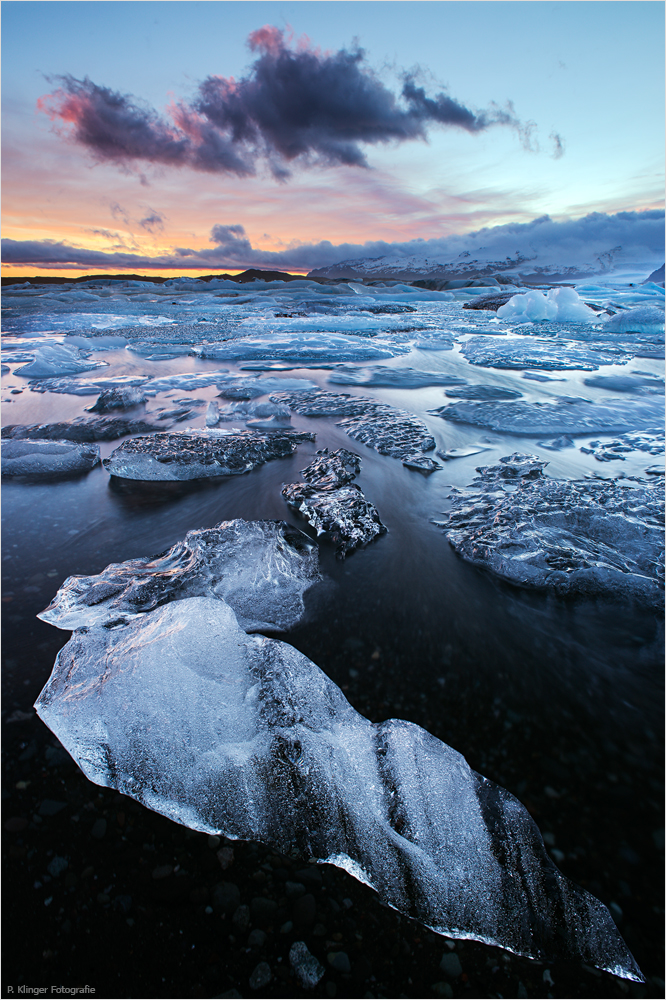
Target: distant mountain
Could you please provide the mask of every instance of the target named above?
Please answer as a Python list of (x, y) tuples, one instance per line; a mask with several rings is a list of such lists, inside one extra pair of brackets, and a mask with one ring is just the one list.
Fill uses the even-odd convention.
[(511, 281), (523, 284), (532, 284), (589, 279), (601, 276), (619, 275), (644, 279), (654, 269), (655, 259), (645, 261), (627, 260), (620, 245), (586, 259), (568, 259), (559, 247), (554, 259), (548, 259), (547, 253), (516, 250), (512, 255), (500, 259), (485, 253), (482, 246), (474, 253), (465, 251), (453, 259), (443, 259), (431, 256), (386, 256), (342, 261), (336, 264), (311, 271), (307, 276), (340, 279), (386, 279), (412, 281), (419, 279), (453, 280), (495, 277), (502, 283)]

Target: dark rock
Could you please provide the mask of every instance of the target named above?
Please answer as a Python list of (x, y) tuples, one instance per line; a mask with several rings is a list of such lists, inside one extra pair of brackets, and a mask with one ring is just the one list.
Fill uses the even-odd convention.
[(295, 901), (292, 907), (292, 916), (295, 924), (302, 926), (309, 926), (314, 922), (316, 914), (316, 904), (315, 897), (310, 893), (302, 896)]
[(133, 480), (152, 481), (178, 481), (243, 474), (268, 461), (289, 456), (294, 453), (299, 442), (314, 440), (314, 435), (306, 432), (284, 431), (267, 434), (245, 431), (234, 432), (227, 434), (213, 431), (159, 433), (147, 437), (130, 438), (123, 443), (102, 463), (111, 475)]
[(107, 829), (107, 820), (103, 817), (96, 820), (91, 830), (91, 835), (94, 839), (101, 840), (105, 836)]
[(266, 932), (258, 928), (256, 928), (250, 932), (247, 943), (249, 948), (261, 948), (266, 943), (267, 937)]
[(440, 963), (440, 969), (450, 978), (456, 978), (462, 975), (463, 970), (458, 955), (454, 952), (445, 952)]
[(44, 799), (41, 803), (38, 812), (39, 816), (44, 817), (51, 817), (56, 815), (66, 808), (67, 803), (49, 799)]
[(512, 291), (476, 297), (469, 301), (464, 303), (462, 308), (466, 309), (496, 311), (510, 300), (517, 292)]
[(289, 961), (297, 976), (303, 985), (308, 988), (316, 986), (325, 973), (325, 969), (321, 964), (309, 951), (304, 941), (296, 941), (292, 946), (289, 953)]
[(327, 957), (329, 964), (338, 972), (344, 974), (349, 974), (351, 971), (351, 964), (348, 955), (343, 951), (339, 951), (337, 952), (330, 952)]
[(246, 931), (250, 924), (250, 908), (244, 904), (237, 907), (233, 915), (232, 921), (234, 928), (237, 932), (242, 933)]
[(240, 903), (240, 890), (236, 884), (227, 882), (220, 882), (213, 889), (211, 902), (214, 908), (224, 913), (234, 912), (238, 907)]
[(251, 917), (253, 922), (264, 926), (270, 923), (275, 917), (277, 910), (277, 904), (274, 900), (264, 897), (255, 897), (251, 902)]
[(249, 979), (249, 988), (255, 991), (261, 989), (270, 983), (272, 976), (271, 967), (265, 962), (261, 962), (254, 969)]

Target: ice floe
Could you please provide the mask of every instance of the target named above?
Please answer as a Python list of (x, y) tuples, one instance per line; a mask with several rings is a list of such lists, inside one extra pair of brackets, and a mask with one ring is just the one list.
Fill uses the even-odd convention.
[(123, 623), (164, 603), (194, 597), (208, 597), (226, 601), (233, 609), (242, 627), (247, 631), (267, 630), (284, 632), (297, 624), (304, 616), (303, 593), (320, 579), (317, 545), (307, 535), (283, 521), (248, 521), (237, 519), (221, 522), (212, 528), (189, 531), (184, 539), (159, 555), (109, 565), (98, 575), (67, 577), (52, 602), (38, 617), (62, 629), (72, 630), (93, 625), (102, 626)]
[(64, 440), (82, 443), (86, 442), (107, 441), (133, 434), (142, 434), (165, 429), (147, 420), (115, 416), (105, 416), (90, 418), (81, 416), (72, 420), (46, 424), (18, 425), (5, 425), (2, 429), (2, 437), (17, 440), (31, 439)]
[(144, 403), (147, 398), (144, 391), (138, 386), (122, 386), (104, 390), (93, 405), (87, 408), (88, 412), (107, 413), (119, 409), (127, 409)]
[(508, 434), (533, 437), (567, 434), (573, 436), (580, 436), (591, 433), (614, 433), (660, 427), (663, 423), (663, 403), (652, 396), (633, 400), (619, 400), (610, 402), (596, 403), (583, 399), (548, 402), (483, 402), (467, 401), (446, 406), (440, 409), (438, 415), (444, 419), (458, 423), (469, 424)]
[(267, 339), (249, 337), (218, 343), (203, 345), (198, 352), (201, 357), (214, 360), (245, 361), (255, 360), (284, 362), (294, 364), (298, 363), (298, 367), (318, 367), (322, 364), (350, 361), (364, 361), (389, 358), (408, 352), (409, 348), (397, 343), (378, 343), (357, 337), (338, 334), (303, 333), (291, 335), (277, 335)]
[(226, 432), (214, 429), (155, 434), (127, 439), (102, 463), (110, 474), (121, 478), (144, 481), (182, 481), (213, 477), (243, 474), (268, 461), (292, 455), (300, 442), (315, 439), (313, 434), (288, 430), (266, 434), (249, 431)]
[(35, 352), (34, 360), (15, 370), (15, 374), (34, 379), (38, 379), (75, 374), (106, 366), (106, 362), (92, 360), (83, 356), (77, 348), (66, 346), (62, 344), (46, 344)]
[(272, 401), (285, 403), (289, 408), (302, 415), (319, 417), (330, 416), (343, 416), (338, 423), (352, 439), (359, 441), (382, 454), (401, 459), (407, 458), (418, 452), (431, 451), (435, 446), (435, 442), (422, 420), (407, 412), (367, 398), (319, 391), (295, 394), (281, 393), (271, 396)]
[(76, 631), (58, 656), (49, 681), (36, 702), (36, 711), (94, 783), (119, 790), (167, 817), (199, 831), (266, 843), (277, 850), (336, 865), (376, 890), (383, 902), (444, 935), (478, 940), (536, 958), (576, 958), (638, 982), (643, 978), (604, 905), (565, 878), (549, 859), (535, 823), (515, 797), (471, 770), (461, 755), (416, 725), (396, 719), (374, 725), (355, 711), (335, 684), (300, 652), (279, 640), (245, 634), (226, 601), (194, 596), (166, 604), (117, 627), (98, 627), (93, 611), (89, 625)]
[(376, 366), (369, 368), (350, 367), (346, 369), (340, 368), (327, 377), (327, 381), (331, 384), (344, 385), (357, 385), (379, 387), (404, 388), (417, 388), (433, 386), (447, 386), (464, 384), (464, 380), (459, 376), (438, 372), (427, 372), (419, 371), (409, 368), (391, 368), (387, 366)]
[(343, 560), (349, 551), (366, 544), (387, 531), (374, 505), (366, 499), (360, 487), (352, 481), (361, 469), (360, 457), (344, 449), (339, 449), (330, 453), (325, 449), (316, 454), (320, 455), (302, 472), (306, 482), (289, 484), (282, 489), (282, 495), (289, 505), (303, 517), (316, 529), (318, 536), (322, 535), (336, 546), (336, 555)]
[[(517, 454), (501, 459), (498, 465), (476, 469), (479, 475), (464, 494), (454, 491), (445, 535), (455, 550), (467, 561), (483, 567), (503, 579), (520, 586), (551, 589), (560, 594), (596, 594), (624, 598), (635, 598), (654, 607), (663, 606), (664, 514), (663, 482), (602, 480), (556, 481), (542, 474), (546, 464), (534, 456)], [(504, 486), (518, 487), (507, 493)]]
[(651, 434), (644, 433), (634, 434), (626, 434), (612, 441), (590, 441), (587, 446), (581, 446), (580, 451), (584, 453), (593, 455), (598, 461), (605, 462), (615, 460), (625, 460), (627, 454), (639, 451), (655, 456), (664, 454), (665, 448), (664, 444), (665, 436), (663, 431)]
[(3, 477), (32, 476), (51, 478), (76, 474), (90, 470), (100, 462), (99, 446), (92, 444), (80, 444), (68, 440), (18, 439), (4, 438), (2, 446), (1, 467)]
[(472, 385), (451, 389), (445, 390), (445, 396), (453, 398), (458, 398), (472, 400), (490, 401), (499, 400), (511, 400), (521, 398), (522, 394), (518, 391), (499, 386), (485, 385)]
[(611, 390), (617, 392), (623, 392), (641, 394), (664, 394), (664, 379), (656, 376), (632, 372), (625, 375), (595, 376), (584, 379), (584, 384), (593, 387)]
[(606, 321), (604, 329), (606, 333), (628, 333), (659, 334), (664, 332), (665, 318), (664, 309), (651, 305), (645, 305), (620, 312)]
[(597, 343), (585, 346), (578, 343), (540, 337), (496, 337), (474, 336), (461, 347), (461, 353), (472, 365), (502, 369), (588, 370), (593, 371), (605, 364), (625, 364), (632, 357), (618, 345)]

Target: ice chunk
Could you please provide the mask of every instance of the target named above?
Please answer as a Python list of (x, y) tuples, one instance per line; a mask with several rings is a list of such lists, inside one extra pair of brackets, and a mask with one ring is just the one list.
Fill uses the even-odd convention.
[(422, 473), (428, 475), (443, 468), (437, 462), (423, 454), (415, 454), (403, 458), (402, 464), (408, 468)]
[(418, 388), (431, 386), (463, 385), (465, 380), (458, 376), (441, 373), (419, 371), (409, 368), (392, 368), (385, 366), (376, 366), (371, 368), (360, 368), (339, 369), (331, 374), (327, 380), (330, 384), (404, 388)]
[(633, 372), (623, 376), (618, 375), (606, 376), (602, 375), (586, 378), (583, 383), (589, 386), (612, 390), (618, 392), (627, 392), (639, 394), (654, 393), (664, 395), (664, 380), (655, 376), (644, 376)]
[(518, 320), (593, 323), (598, 321), (597, 313), (583, 302), (573, 287), (550, 288), (546, 295), (536, 289), (524, 294), (515, 295), (497, 309), (497, 317), (506, 320)]
[(637, 451), (641, 451), (655, 456), (664, 454), (664, 431), (653, 434), (626, 434), (613, 441), (591, 441), (587, 447), (583, 446), (579, 450), (586, 454), (592, 454), (599, 461), (624, 460), (627, 454)]
[(36, 352), (34, 361), (15, 370), (15, 374), (34, 379), (41, 379), (56, 376), (71, 375), (97, 368), (106, 366), (107, 362), (95, 361), (83, 357), (78, 349), (59, 344), (41, 346)]
[(141, 434), (164, 429), (146, 420), (115, 416), (90, 418), (80, 416), (72, 420), (48, 424), (20, 425), (7, 425), (2, 428), (2, 438), (63, 440), (81, 442), (108, 441), (132, 434)]
[(566, 434), (572, 436), (580, 436), (590, 433), (615, 433), (661, 426), (663, 419), (663, 405), (657, 400), (649, 397), (639, 400), (595, 403), (582, 399), (570, 402), (561, 400), (553, 403), (525, 402), (480, 402), (468, 401), (443, 407), (438, 415), (447, 420), (488, 428), (497, 432), (532, 437)]
[[(663, 605), (663, 535), (664, 497), (663, 484), (641, 481), (556, 481), (543, 476), (544, 463), (533, 456), (515, 454), (504, 459), (500, 465), (477, 469), (480, 475), (472, 484), (478, 492), (454, 496), (447, 527), (447, 539), (462, 557), (519, 586), (553, 589), (560, 594), (597, 594), (636, 599), (655, 607)], [(508, 494), (503, 490), (506, 480), (518, 487)]]
[(79, 444), (65, 440), (24, 440), (4, 439), (2, 447), (1, 469), (3, 477), (29, 476), (56, 477), (76, 474), (90, 470), (100, 461), (99, 446), (92, 444)]
[(245, 473), (270, 460), (285, 457), (294, 453), (299, 442), (314, 439), (314, 435), (306, 432), (286, 431), (269, 434), (242, 431), (226, 433), (212, 429), (210, 430), (158, 433), (150, 437), (138, 437), (127, 439), (102, 463), (110, 474), (122, 478), (146, 481), (180, 481)]
[(94, 405), (87, 408), (89, 412), (107, 413), (117, 409), (127, 409), (145, 402), (147, 398), (144, 391), (139, 386), (122, 386), (103, 390)]
[(200, 351), (200, 357), (218, 360), (253, 360), (286, 362), (301, 367), (318, 367), (323, 363), (347, 361), (364, 361), (389, 358), (406, 352), (410, 349), (400, 344), (374, 343), (358, 337), (330, 334), (303, 333), (291, 335), (277, 335), (266, 339), (249, 337), (222, 343), (204, 345)]
[(491, 449), (489, 445), (479, 444), (473, 444), (468, 446), (463, 446), (443, 451), (436, 451), (437, 456), (447, 461), (459, 458), (472, 456)]
[(382, 454), (402, 459), (421, 451), (429, 451), (435, 448), (435, 443), (425, 424), (413, 414), (367, 398), (319, 391), (299, 394), (279, 393), (270, 398), (277, 402), (283, 402), (297, 413), (308, 416), (342, 416), (346, 419), (337, 422), (352, 439), (358, 440)]
[(447, 397), (486, 401), (501, 400), (509, 400), (521, 398), (522, 394), (518, 391), (498, 386), (486, 385), (471, 385), (453, 389), (444, 390)]
[(232, 400), (248, 400), (271, 392), (280, 391), (296, 392), (301, 391), (308, 391), (318, 388), (316, 383), (307, 379), (285, 378), (266, 377), (262, 378), (246, 379), (236, 377), (235, 381), (230, 383), (222, 382), (217, 383), (220, 397)]
[(236, 520), (219, 522), (214, 528), (193, 530), (165, 552), (153, 557), (135, 559), (107, 566), (99, 575), (67, 577), (49, 606), (37, 617), (59, 628), (71, 630), (90, 625), (107, 626), (115, 622), (125, 622), (168, 601), (200, 596), (224, 600), (232, 607), (245, 631), (270, 630), (284, 631), (294, 627), (304, 616), (303, 593), (320, 580), (317, 545), (307, 535), (283, 521), (248, 521)]
[(664, 332), (665, 314), (663, 309), (653, 305), (645, 305), (619, 312), (604, 323), (604, 333), (631, 333), (658, 334)]
[(598, 344), (587, 346), (559, 340), (531, 337), (509, 338), (474, 336), (461, 347), (461, 353), (473, 365), (503, 369), (508, 369), (583, 370), (592, 371), (604, 364), (625, 364), (631, 356), (618, 347)]
[(472, 771), (460, 754), (412, 723), (396, 720), (374, 725), (357, 713), (327, 676), (300, 652), (278, 640), (244, 634), (226, 602), (198, 597), (169, 603), (116, 628), (91, 627), (76, 632), (59, 654), (50, 678), (34, 707), (93, 783), (117, 789), (167, 817), (199, 831), (266, 843), (274, 849), (337, 865), (376, 890), (384, 903), (447, 936), (475, 939), (536, 958), (576, 958), (639, 982), (642, 976), (604, 905), (562, 876), (547, 855), (535, 823), (514, 796)]
[(289, 953), (289, 961), (296, 974), (304, 986), (310, 988), (315, 987), (325, 974), (325, 969), (317, 959), (312, 955), (303, 941), (296, 941), (291, 947)]
[(316, 530), (318, 535), (323, 535), (335, 545), (338, 558), (344, 559), (348, 552), (369, 542), (387, 531), (374, 505), (367, 500), (359, 486), (350, 482), (360, 470), (360, 457), (342, 448), (330, 453), (325, 448), (319, 455), (303, 472), (306, 482), (286, 485), (282, 490), (282, 495), (289, 505), (310, 523)]

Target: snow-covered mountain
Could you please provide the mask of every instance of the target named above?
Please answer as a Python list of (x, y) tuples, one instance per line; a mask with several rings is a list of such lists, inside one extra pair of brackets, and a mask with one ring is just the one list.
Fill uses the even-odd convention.
[(385, 245), (394, 251), (380, 256), (357, 257), (313, 270), (309, 274), (314, 277), (372, 279), (467, 279), (493, 276), (528, 283), (536, 283), (586, 279), (601, 276), (629, 280), (643, 280), (662, 264), (664, 257), (664, 230), (663, 213), (650, 211), (642, 213), (621, 213), (611, 216), (594, 213), (580, 220), (556, 222), (545, 216), (530, 223), (500, 226), (464, 235), (427, 240), (416, 240), (406, 244)]

